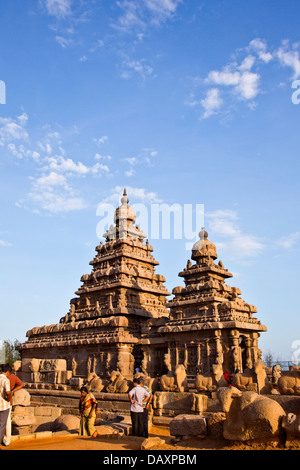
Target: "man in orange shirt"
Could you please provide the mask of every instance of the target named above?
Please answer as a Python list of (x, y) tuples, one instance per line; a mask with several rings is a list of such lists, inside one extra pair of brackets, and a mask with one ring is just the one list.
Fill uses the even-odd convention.
[(8, 418), (7, 418), (5, 434), (3, 438), (3, 444), (8, 447), (11, 441), (11, 413), (12, 401), (14, 393), (24, 387), (23, 383), (16, 375), (12, 373), (12, 370), (8, 364), (6, 364), (11, 372), (9, 376), (8, 375), (8, 379), (10, 383), (10, 406)]
[(11, 397), (10, 392), (10, 383), (8, 378), (11, 372), (11, 368), (5, 364), (1, 366), (0, 377), (0, 446), (2, 443), (2, 441), (5, 435), (7, 422), (11, 407), (10, 402)]

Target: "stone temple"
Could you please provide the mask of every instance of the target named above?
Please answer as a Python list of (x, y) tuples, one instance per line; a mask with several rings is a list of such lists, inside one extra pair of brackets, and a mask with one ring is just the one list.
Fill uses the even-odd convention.
[[(96, 254), (91, 263), (91, 272), (81, 277), (82, 286), (75, 292), (76, 297), (70, 300), (70, 311), (56, 324), (34, 328), (27, 332), (27, 341), (20, 346), (22, 369), (18, 372), (26, 384), (45, 382), (67, 384), (73, 379), (86, 379), (92, 372), (105, 380), (114, 371), (118, 371), (127, 379), (131, 380), (137, 366), (151, 377), (173, 370), (179, 364), (183, 364), (191, 381), (199, 370), (203, 373), (211, 373), (215, 364), (229, 371), (250, 369), (256, 361), (261, 359), (261, 352), (258, 346), (259, 333), (267, 329), (254, 315), (257, 309), (240, 298), (241, 291), (224, 283), (232, 275), (217, 258), (216, 246), (208, 240), (207, 232), (202, 228), (199, 239), (192, 248), (191, 259), (179, 275), (184, 281), (184, 286), (173, 288), (173, 299), (167, 300), (172, 295), (166, 290), (164, 276), (155, 272), (158, 263), (153, 256), (153, 248), (135, 222), (135, 212), (131, 207), (125, 190), (119, 207), (115, 211), (114, 222), (104, 235), (105, 241), (96, 246)], [(54, 367), (60, 360), (66, 367)], [(38, 365), (33, 367), (34, 359)]]

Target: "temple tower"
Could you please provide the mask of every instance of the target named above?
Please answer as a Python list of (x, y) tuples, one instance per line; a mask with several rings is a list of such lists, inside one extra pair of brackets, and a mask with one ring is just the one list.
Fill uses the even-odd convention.
[(215, 245), (209, 241), (207, 233), (203, 228), (199, 234), (200, 239), (193, 246), (191, 259), (196, 262), (194, 264), (189, 260), (185, 269), (178, 275), (184, 279), (185, 286), (173, 288), (174, 297), (168, 304), (170, 308), (170, 318), (165, 325), (159, 328), (160, 333), (164, 335), (168, 348), (169, 359), (172, 367), (179, 363), (184, 364), (189, 375), (194, 376), (197, 370), (212, 373), (214, 365), (222, 365), (223, 370), (229, 370), (233, 372), (238, 368), (241, 372), (246, 368), (251, 368), (256, 360), (262, 356), (257, 343), (261, 331), (266, 331), (266, 327), (252, 315), (257, 312), (256, 308), (240, 298), (240, 289), (226, 285), (225, 280), (232, 277), (221, 261), (216, 264), (217, 254)]
[(135, 223), (136, 216), (134, 210), (128, 205), (129, 201), (125, 189), (120, 206), (115, 210), (114, 222), (104, 235), (105, 243), (101, 242), (96, 248), (96, 255), (90, 263), (92, 270), (81, 277), (82, 286), (74, 293), (78, 296), (71, 300), (69, 312), (55, 325), (34, 328), (27, 332), (28, 341), (21, 345), (22, 358), (56, 358), (65, 359), (74, 376), (86, 377), (91, 371), (104, 378), (113, 370), (119, 370), (127, 378), (132, 378), (135, 366), (140, 366), (143, 359), (143, 353), (139, 344), (140, 337), (147, 329), (147, 319), (167, 319), (169, 315), (166, 296), (170, 295), (164, 286), (165, 278), (159, 274), (155, 274), (155, 267), (159, 264), (152, 255), (153, 250), (144, 234)]

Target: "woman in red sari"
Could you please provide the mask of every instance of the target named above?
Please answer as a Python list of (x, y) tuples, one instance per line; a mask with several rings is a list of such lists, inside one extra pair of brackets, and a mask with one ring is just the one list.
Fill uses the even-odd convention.
[(87, 387), (81, 387), (81, 395), (79, 404), (80, 418), (80, 426), (79, 435), (83, 436), (87, 436), (96, 437), (98, 433), (95, 428), (95, 424), (97, 413), (98, 404), (93, 394), (89, 393)]

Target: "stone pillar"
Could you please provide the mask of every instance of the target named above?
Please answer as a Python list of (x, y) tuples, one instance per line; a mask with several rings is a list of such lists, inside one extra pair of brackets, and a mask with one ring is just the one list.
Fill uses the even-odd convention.
[(186, 342), (184, 345), (184, 366), (187, 371), (188, 363), (188, 350)]
[(231, 340), (231, 352), (232, 368), (232, 372), (233, 372), (238, 369), (241, 372), (243, 372), (242, 365), (241, 349), (239, 345), (240, 340), (239, 331), (237, 330), (233, 330), (230, 332)]
[(117, 368), (125, 378), (129, 379), (133, 379), (132, 378), (134, 374), (134, 358), (132, 354), (133, 346), (127, 344), (123, 344), (121, 345), (117, 345)]

